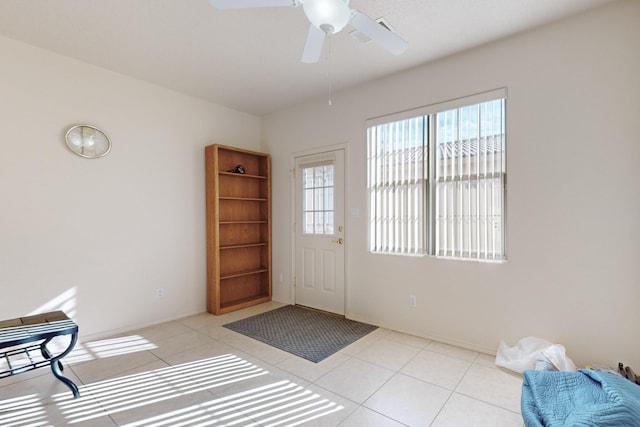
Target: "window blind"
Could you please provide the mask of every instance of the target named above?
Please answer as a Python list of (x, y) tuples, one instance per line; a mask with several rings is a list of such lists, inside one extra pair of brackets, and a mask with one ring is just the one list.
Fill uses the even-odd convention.
[(425, 122), (423, 116), (370, 127), (368, 131), (368, 181), (370, 208), (370, 251), (397, 254), (424, 254), (424, 224), (423, 217), (425, 185), (425, 143), (424, 132)]
[(434, 168), (432, 173), (435, 190), (434, 226), (435, 232), (435, 255), (461, 258), (504, 259), (504, 238), (503, 234), (505, 162), (504, 137), (504, 98), (454, 109), (435, 114), (435, 139)]

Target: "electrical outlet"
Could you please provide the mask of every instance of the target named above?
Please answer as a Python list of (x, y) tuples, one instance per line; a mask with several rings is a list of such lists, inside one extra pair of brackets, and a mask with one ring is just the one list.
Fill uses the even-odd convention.
[(416, 307), (417, 303), (416, 296), (414, 295), (410, 295), (409, 300), (410, 306), (412, 307)]
[(164, 288), (157, 288), (156, 291), (156, 298), (163, 298), (164, 296)]

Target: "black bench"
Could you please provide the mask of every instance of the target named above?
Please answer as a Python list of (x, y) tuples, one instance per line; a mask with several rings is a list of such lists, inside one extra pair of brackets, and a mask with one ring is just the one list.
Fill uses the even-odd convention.
[[(6, 368), (0, 366), (0, 379), (46, 366), (50, 366), (54, 376), (68, 386), (76, 399), (81, 395), (76, 384), (62, 374), (63, 368), (60, 360), (72, 350), (77, 342), (78, 326), (61, 311), (56, 311), (32, 316), (0, 321), (0, 360), (6, 364)], [(47, 347), (53, 338), (64, 335), (71, 335), (70, 341), (66, 349), (55, 356)], [(37, 354), (39, 352), (42, 357)]]

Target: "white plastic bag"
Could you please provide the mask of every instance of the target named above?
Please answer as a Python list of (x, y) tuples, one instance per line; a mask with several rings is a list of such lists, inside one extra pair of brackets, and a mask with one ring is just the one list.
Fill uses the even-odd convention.
[(565, 347), (559, 344), (554, 344), (549, 347), (541, 351), (541, 353), (553, 366), (555, 370), (562, 371), (576, 371), (576, 367), (572, 360), (566, 355)]
[(526, 337), (519, 340), (515, 347), (510, 347), (503, 341), (500, 342), (496, 357), (496, 365), (510, 370), (515, 372), (522, 373), (526, 370), (530, 370), (534, 369), (539, 352), (543, 349), (552, 345), (552, 343), (542, 339), (533, 337)]
[(534, 337), (524, 337), (513, 347), (508, 346), (504, 341), (500, 341), (496, 357), (496, 365), (510, 370), (515, 372), (522, 373), (526, 370), (548, 370), (575, 371), (576, 368), (572, 361), (566, 356), (566, 352), (564, 346), (558, 344), (554, 344), (546, 340)]

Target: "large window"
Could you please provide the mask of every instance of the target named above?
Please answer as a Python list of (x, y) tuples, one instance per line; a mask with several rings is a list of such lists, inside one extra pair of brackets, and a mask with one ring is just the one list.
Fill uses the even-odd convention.
[(502, 260), (506, 258), (505, 239), (505, 90), (499, 90), (378, 119), (368, 121), (368, 182), (370, 209), (370, 251), (380, 253), (418, 255), (424, 254), (461, 259)]

